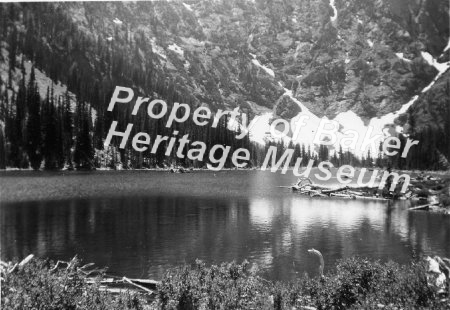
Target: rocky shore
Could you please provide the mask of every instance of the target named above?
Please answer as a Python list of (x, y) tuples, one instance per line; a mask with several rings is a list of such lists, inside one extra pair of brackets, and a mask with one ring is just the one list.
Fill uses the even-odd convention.
[(412, 197), (417, 199), (420, 201), (425, 201), (428, 203), (411, 208), (415, 210), (423, 210), (442, 213), (450, 215), (450, 176), (448, 175), (425, 174), (423, 171), (411, 179), (410, 188)]

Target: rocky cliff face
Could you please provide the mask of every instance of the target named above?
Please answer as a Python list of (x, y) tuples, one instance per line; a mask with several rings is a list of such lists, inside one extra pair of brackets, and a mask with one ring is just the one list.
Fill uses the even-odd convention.
[[(333, 118), (343, 112), (352, 111), (368, 125), (369, 120), (398, 110), (415, 95), (420, 95), (417, 105), (425, 107), (435, 98), (434, 91), (421, 95), (421, 90), (431, 83), (438, 73), (437, 69), (424, 58), (424, 52), (442, 62), (449, 60), (449, 50), (443, 53), (449, 38), (449, 5), (447, 1), (431, 0), (301, 0), (225, 0), (219, 1), (200, 0), (196, 1), (146, 2), (54, 3), (43, 5), (17, 4), (3, 7), (4, 15), (12, 7), (25, 12), (14, 20), (20, 32), (33, 25), (29, 22), (37, 19), (41, 23), (64, 16), (66, 23), (41, 33), (33, 39), (46, 48), (45, 53), (68, 61), (67, 70), (56, 74), (56, 78), (68, 84), (71, 73), (77, 70), (99, 84), (113, 84), (128, 71), (128, 83), (146, 93), (151, 86), (141, 78), (151, 72), (169, 81), (176, 90), (189, 96), (189, 102), (194, 105), (207, 104), (213, 109), (241, 107), (243, 111), (251, 114), (272, 113), (276, 117), (291, 119), (301, 111), (297, 99), (316, 116)], [(107, 54), (114, 47), (119, 47), (125, 68), (121, 71), (108, 70), (108, 64), (103, 58), (117, 56)], [(73, 36), (81, 37), (87, 43), (83, 46), (72, 46)], [(440, 100), (448, 100), (448, 93), (438, 91)], [(285, 91), (291, 91), (293, 96), (287, 96)], [(433, 122), (432, 116), (426, 121)]]

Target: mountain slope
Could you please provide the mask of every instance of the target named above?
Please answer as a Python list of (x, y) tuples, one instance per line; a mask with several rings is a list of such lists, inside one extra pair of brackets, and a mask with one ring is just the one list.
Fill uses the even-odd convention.
[[(218, 1), (120, 2), (18, 3), (0, 5), (3, 27), (0, 39), (13, 57), (21, 53), (54, 81), (64, 84), (82, 101), (89, 102), (98, 112), (101, 119), (112, 119), (104, 110), (115, 85), (132, 87), (142, 94), (154, 95), (171, 101), (184, 101), (194, 106), (207, 105), (214, 110), (238, 107), (252, 116), (263, 115), (259, 133), (253, 132), (254, 139), (262, 141), (269, 124), (275, 118), (294, 120), (298, 113), (306, 111), (318, 119), (323, 116), (338, 120), (346, 129), (356, 125), (360, 131), (370, 124), (381, 130), (386, 122), (390, 122), (407, 109), (431, 104), (436, 87), (423, 94), (423, 89), (430, 84), (439, 72), (427, 59), (428, 55), (442, 61), (449, 61), (449, 49), (443, 52), (449, 41), (449, 10), (447, 1), (423, 0), (412, 1), (380, 0), (375, 1), (363, 0), (337, 1), (319, 0), (297, 1), (292, 0)], [(443, 129), (448, 119), (425, 117), (424, 123), (436, 123)], [(8, 88), (8, 78), (2, 73), (2, 82)], [(444, 92), (441, 100), (448, 99), (448, 94)], [(407, 124), (403, 117), (397, 124)], [(420, 112), (414, 112), (415, 118), (420, 118)]]

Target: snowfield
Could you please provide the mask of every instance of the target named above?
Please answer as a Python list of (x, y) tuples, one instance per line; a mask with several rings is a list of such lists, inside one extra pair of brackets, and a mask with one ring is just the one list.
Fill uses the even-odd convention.
[(275, 74), (273, 70), (263, 65), (256, 59), (256, 55), (252, 54), (249, 54), (253, 57), (252, 62), (252, 63), (261, 68), (268, 74), (272, 76), (273, 77), (275, 77)]
[[(350, 130), (357, 134), (358, 138), (356, 149), (350, 149), (357, 156), (367, 155), (367, 151), (370, 149), (372, 157), (376, 157), (379, 151), (377, 145), (386, 137), (392, 135), (394, 128), (397, 133), (403, 132), (403, 128), (399, 126), (394, 126), (394, 120), (400, 115), (406, 112), (417, 100), (419, 96), (415, 95), (411, 100), (406, 103), (397, 111), (389, 113), (381, 117), (373, 117), (366, 126), (361, 118), (352, 111), (347, 111), (339, 113), (332, 121), (337, 121), (340, 125), (340, 129), (337, 135), (337, 141), (329, 151), (333, 155), (333, 149), (338, 151), (341, 139), (351, 137)], [(303, 119), (305, 123), (301, 129), (300, 133), (294, 143), (300, 143), (314, 147), (315, 137), (321, 120), (330, 121), (325, 117), (321, 119), (314, 114), (302, 103), (294, 97), (291, 90), (284, 88), (285, 92), (283, 96), (287, 96), (295, 102), (303, 110), (298, 115), (291, 120), (290, 124), (291, 132), (288, 138), (283, 139), (286, 144), (291, 140), (293, 131), (295, 131), (296, 125), (299, 120)], [(274, 139), (270, 134), (270, 122), (273, 117), (273, 113), (269, 112), (261, 115), (250, 130), (250, 136), (253, 141), (263, 144), (266, 139)], [(422, 56), (427, 62), (438, 70), (438, 74), (430, 84), (422, 90), (422, 94), (429, 90), (433, 85), (450, 67), (450, 62), (444, 63), (440, 63), (427, 52), (422, 52)], [(368, 138), (378, 135), (380, 136), (379, 141), (366, 149), (361, 149), (366, 134)], [(273, 71), (261, 65), (256, 59), (256, 55), (252, 54), (254, 64), (266, 70), (270, 75), (274, 76)], [(397, 58), (410, 62), (411, 60), (404, 58), (404, 53), (396, 53)], [(450, 48), (450, 42), (444, 51), (444, 52)], [(343, 148), (344, 152), (347, 148), (344, 143)], [(373, 42), (368, 40), (369, 45), (373, 45)], [(277, 83), (282, 87), (281, 82)]]

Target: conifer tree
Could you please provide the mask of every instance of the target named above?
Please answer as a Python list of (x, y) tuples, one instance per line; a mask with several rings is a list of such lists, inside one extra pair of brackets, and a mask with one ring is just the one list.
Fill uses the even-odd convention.
[(63, 135), (63, 146), (65, 161), (67, 163), (69, 170), (73, 169), (72, 155), (73, 137), (73, 114), (71, 108), (71, 102), (68, 90), (66, 92), (64, 97), (63, 106), (63, 112), (62, 119), (63, 127), (62, 125)]
[(40, 97), (38, 89), (36, 84), (34, 66), (31, 72), (28, 88), (27, 101), (28, 108), (27, 131), (26, 129), (27, 137), (27, 151), (31, 166), (34, 170), (38, 170), (40, 168), (42, 159), (41, 148), (42, 139), (41, 138), (41, 126), (40, 103)]
[(12, 134), (10, 142), (11, 144), (11, 151), (10, 156), (12, 163), (14, 167), (23, 168), (27, 167), (26, 161), (24, 155), (24, 136), (25, 128), (26, 106), (26, 92), (25, 79), (23, 78), (20, 83), (19, 88), (17, 95), (15, 99), (15, 105), (16, 111), (13, 126)]
[(59, 168), (57, 157), (57, 132), (58, 128), (56, 119), (57, 117), (55, 109), (53, 95), (53, 90), (50, 94), (50, 90), (48, 87), (46, 98), (44, 103), (42, 116), (43, 120), (43, 133), (44, 139), (43, 143), (42, 152), (45, 163), (45, 170), (52, 170)]
[(90, 116), (88, 111), (84, 103), (78, 105), (77, 115), (78, 121), (78, 129), (76, 139), (74, 154), (74, 162), (77, 169), (91, 169), (93, 166), (94, 148), (93, 148), (90, 130)]

